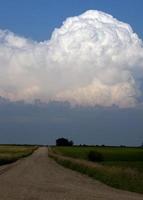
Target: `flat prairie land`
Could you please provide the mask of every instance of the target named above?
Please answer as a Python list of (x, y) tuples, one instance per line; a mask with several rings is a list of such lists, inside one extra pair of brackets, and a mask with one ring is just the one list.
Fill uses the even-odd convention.
[[(88, 175), (109, 185), (113, 187), (134, 192), (143, 193), (143, 148), (125, 147), (83, 147), (74, 146), (72, 147), (52, 147), (51, 151), (52, 151), (53, 155), (51, 155), (57, 162), (63, 165), (72, 169)], [(102, 156), (102, 160), (98, 161), (91, 162), (89, 159), (89, 154), (91, 151), (99, 154)]]
[(27, 146), (29, 145), (24, 146), (10, 145), (0, 145), (0, 165), (7, 164), (15, 161), (19, 159), (27, 156), (33, 153), (33, 151), (38, 147), (34, 146)]
[[(100, 182), (82, 174), (59, 165), (52, 159), (48, 157), (48, 148), (44, 147), (37, 149), (32, 155), (20, 160), (17, 162), (7, 165), (0, 166), (0, 175), (0, 200), (100, 200), (98, 199), (107, 200), (143, 200), (143, 195), (131, 192), (116, 189), (108, 186)], [(9, 166), (9, 168), (5, 170), (3, 169)], [(3, 173), (1, 173), (2, 169)]]
[(74, 146), (72, 147), (53, 147), (53, 149), (54, 151), (63, 155), (75, 158), (86, 159), (88, 159), (88, 155), (89, 151), (97, 151), (103, 154), (104, 160), (105, 161), (143, 161), (143, 148), (137, 147), (112, 147), (104, 146), (106, 147), (98, 146), (100, 147), (94, 146), (96, 147), (92, 146), (82, 147), (78, 146)]

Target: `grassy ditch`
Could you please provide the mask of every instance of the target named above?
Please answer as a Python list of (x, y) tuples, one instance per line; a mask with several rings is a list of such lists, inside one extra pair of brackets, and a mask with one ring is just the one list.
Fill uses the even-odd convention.
[[(141, 161), (127, 161), (120, 159), (122, 161), (117, 161), (117, 157), (114, 162), (113, 160), (108, 161), (96, 162), (91, 162), (87, 160), (86, 156), (85, 157), (86, 159), (81, 159), (80, 154), (76, 154), (79, 155), (79, 159), (78, 156), (76, 158), (64, 156), (60, 154), (58, 154), (59, 150), (59, 148), (57, 152), (56, 148), (52, 148), (49, 152), (49, 156), (51, 157), (58, 163), (73, 170), (83, 173), (100, 181), (101, 181), (106, 184), (116, 188), (130, 191), (139, 193), (143, 193), (143, 168), (142, 170), (143, 162)], [(66, 150), (67, 152), (67, 148), (65, 146)]]
[(37, 148), (36, 146), (20, 146), (12, 145), (14, 146), (6, 145), (0, 145), (0, 165), (2, 165), (14, 162), (21, 158), (28, 156), (32, 154), (34, 150), (38, 149)]

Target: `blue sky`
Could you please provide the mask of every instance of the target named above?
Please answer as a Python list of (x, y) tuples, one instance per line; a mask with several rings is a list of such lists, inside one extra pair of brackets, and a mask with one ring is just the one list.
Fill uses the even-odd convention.
[(0, 29), (8, 29), (17, 34), (22, 35), (31, 39), (40, 41), (49, 39), (54, 28), (60, 27), (62, 23), (67, 17), (72, 16), (78, 15), (89, 9), (95, 9), (103, 11), (108, 13), (112, 15), (121, 21), (129, 23), (132, 27), (135, 32), (139, 35), (139, 37), (143, 39), (143, 24), (142, 26), (143, 14), (142, 10), (143, 8), (143, 0), (59, 0), (0, 0)]

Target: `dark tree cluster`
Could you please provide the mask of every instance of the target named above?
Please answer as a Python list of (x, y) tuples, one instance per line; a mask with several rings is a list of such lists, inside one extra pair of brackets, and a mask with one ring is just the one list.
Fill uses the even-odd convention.
[(69, 141), (68, 139), (64, 138), (58, 138), (56, 141), (56, 146), (73, 146), (73, 141)]
[(94, 161), (92, 162), (96, 161), (94, 162), (100, 162), (104, 160), (103, 156), (100, 152), (96, 151), (91, 151), (93, 150), (89, 151), (88, 156), (88, 160), (90, 161)]

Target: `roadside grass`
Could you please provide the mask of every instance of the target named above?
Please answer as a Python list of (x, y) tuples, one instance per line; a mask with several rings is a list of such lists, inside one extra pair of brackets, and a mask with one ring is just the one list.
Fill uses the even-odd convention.
[[(139, 193), (143, 193), (143, 149), (139, 148), (135, 148), (111, 147), (53, 147), (49, 152), (50, 157), (54, 159), (60, 164), (64, 166), (77, 171), (83, 173), (100, 181), (101, 181), (106, 184), (116, 188), (130, 191)], [(103, 162), (92, 162), (88, 161), (88, 154), (91, 150), (95, 150), (103, 154), (104, 160)]]
[(130, 169), (135, 170), (139, 172), (139, 173), (143, 173), (143, 161), (105, 161), (107, 162), (102, 162), (103, 165), (109, 166), (113, 167), (111, 166), (115, 166), (123, 168), (132, 168)]
[(24, 146), (20, 146), (12, 145), (13, 146), (7, 145), (0, 145), (0, 165), (2, 165), (6, 164), (11, 163), (18, 160), (18, 159), (28, 156), (32, 154), (35, 149), (36, 151), (37, 147), (35, 146), (27, 146), (29, 145)]

